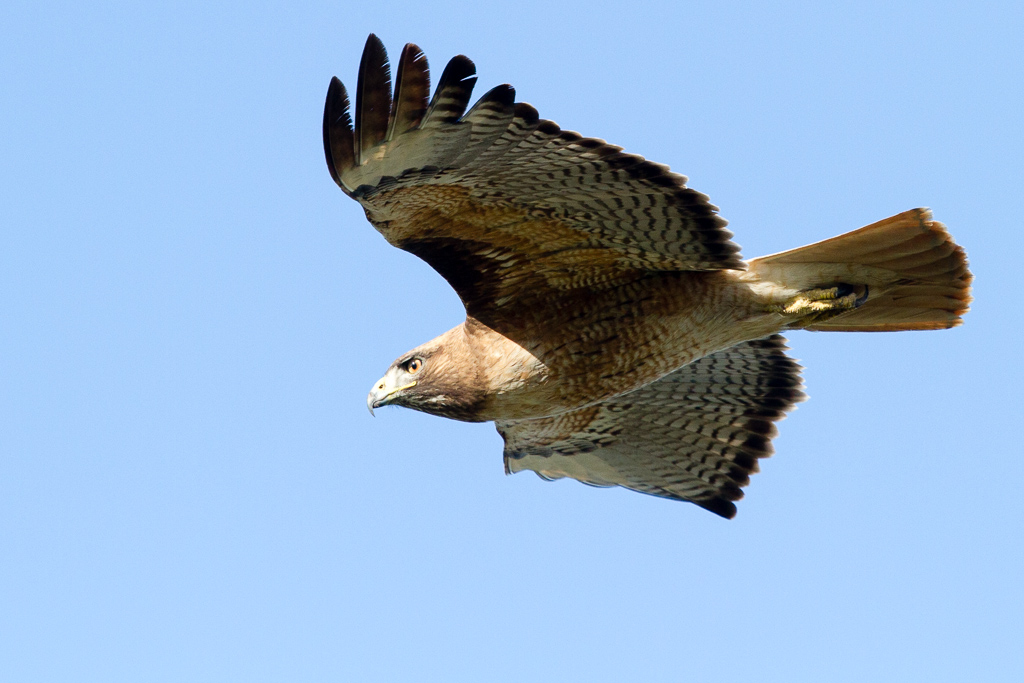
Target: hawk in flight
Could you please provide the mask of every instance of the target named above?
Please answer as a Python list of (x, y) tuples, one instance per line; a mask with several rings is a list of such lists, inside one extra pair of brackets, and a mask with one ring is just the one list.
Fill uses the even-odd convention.
[(770, 455), (777, 422), (803, 398), (800, 367), (785, 354), (784, 330), (855, 331), (931, 330), (955, 327), (969, 307), (971, 279), (964, 252), (926, 209), (911, 210), (842, 236), (746, 262), (708, 197), (685, 186), (686, 178), (611, 144), (564, 130), (515, 98), (511, 85), (495, 86), (466, 111), (476, 79), (473, 62), (461, 55), (449, 61), (431, 98), (427, 60), (416, 45), (405, 45), (393, 83), (382, 41), (371, 34), (363, 51), (352, 119), (348, 94), (336, 77), (329, 86), (322, 123), (327, 166), (338, 187), (363, 206), (368, 220), (391, 244), (425, 259), (455, 290), (466, 308), (466, 322), (397, 358), (367, 397), (370, 410), (390, 403), (462, 421), (494, 421), (503, 439), (506, 472), (533, 470), (545, 479), (570, 477), (595, 486), (615, 486), (692, 503), (729, 519), (760, 458)]

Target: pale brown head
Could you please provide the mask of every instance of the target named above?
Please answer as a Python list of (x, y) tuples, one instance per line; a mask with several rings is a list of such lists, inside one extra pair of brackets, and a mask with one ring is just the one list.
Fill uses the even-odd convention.
[(383, 377), (375, 383), (367, 398), (367, 405), (371, 412), (376, 408), (386, 405), (398, 405), (435, 415), (463, 421), (479, 421), (477, 415), (486, 397), (486, 392), (478, 379), (474, 355), (467, 352), (460, 326), (439, 337), (404, 354), (393, 362)]

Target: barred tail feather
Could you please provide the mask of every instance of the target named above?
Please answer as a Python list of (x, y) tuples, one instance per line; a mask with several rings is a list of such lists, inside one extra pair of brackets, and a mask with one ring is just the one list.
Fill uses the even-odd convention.
[(956, 244), (943, 225), (933, 220), (928, 209), (913, 209), (835, 238), (751, 261), (748, 267), (762, 279), (801, 289), (842, 284), (868, 286), (868, 299), (857, 308), (834, 317), (808, 325), (805, 329), (820, 331), (890, 331), (944, 329), (960, 325), (971, 301), (970, 286), (972, 278), (963, 248)]

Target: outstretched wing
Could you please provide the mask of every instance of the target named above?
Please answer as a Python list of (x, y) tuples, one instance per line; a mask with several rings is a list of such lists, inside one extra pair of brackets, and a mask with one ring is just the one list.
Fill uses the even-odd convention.
[(619, 486), (661, 497), (689, 501), (728, 519), (736, 515), (735, 501), (743, 497), (741, 488), (749, 482), (749, 475), (758, 471), (758, 459), (771, 455), (776, 422), (804, 398), (799, 365), (785, 354), (785, 338), (776, 335), (756, 341), (746, 342), (698, 360), (641, 389), (589, 407), (550, 418), (496, 423), (505, 441), (504, 464), (508, 473), (531, 469), (547, 480), (568, 477), (596, 486)]
[(328, 167), (339, 187), (362, 204), (370, 221), (391, 244), (422, 257), (454, 287), (472, 315), (581, 287), (596, 289), (635, 279), (650, 271), (741, 269), (745, 267), (724, 223), (705, 196), (685, 186), (685, 178), (606, 142), (563, 130), (551, 121), (541, 120), (533, 106), (514, 102), (514, 88), (505, 84), (488, 91), (467, 113), (466, 109), (476, 77), (474, 63), (461, 55), (450, 60), (430, 101), (427, 60), (416, 45), (407, 45), (399, 62), (392, 99), (390, 70), (383, 44), (372, 34), (366, 43), (360, 68), (353, 129), (347, 93), (338, 78), (331, 81), (325, 107), (323, 133)]

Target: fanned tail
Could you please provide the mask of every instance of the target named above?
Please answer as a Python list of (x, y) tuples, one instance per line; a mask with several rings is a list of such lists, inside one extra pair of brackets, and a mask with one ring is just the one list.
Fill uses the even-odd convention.
[(942, 224), (932, 220), (928, 209), (913, 209), (852, 232), (807, 246), (753, 260), (748, 267), (763, 280), (802, 290), (840, 285), (867, 287), (867, 298), (856, 309), (807, 325), (805, 329), (820, 331), (891, 331), (945, 329), (960, 325), (971, 301), (970, 287), (973, 277), (969, 270), (965, 252), (953, 239)]

